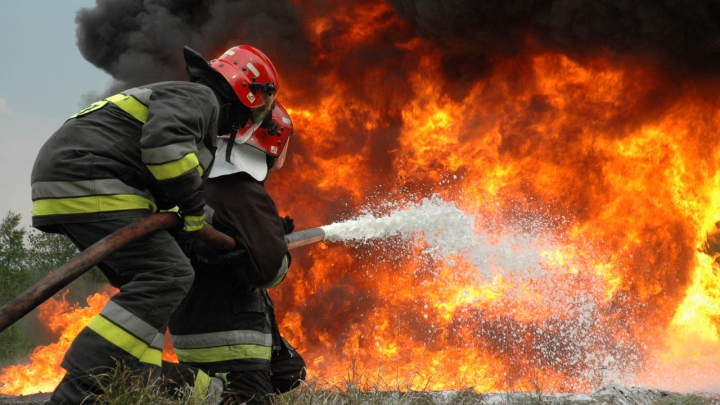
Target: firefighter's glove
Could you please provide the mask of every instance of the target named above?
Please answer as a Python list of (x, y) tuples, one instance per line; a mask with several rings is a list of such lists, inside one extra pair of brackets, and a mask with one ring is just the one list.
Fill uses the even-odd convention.
[(185, 252), (191, 250), (196, 237), (199, 233), (203, 226), (205, 215), (204, 210), (205, 202), (201, 192), (197, 192), (192, 197), (184, 201), (178, 205), (180, 215), (183, 220), (182, 227), (176, 230), (173, 235)]
[(290, 216), (286, 216), (282, 218), (281, 219), (283, 230), (285, 235), (292, 233), (295, 228), (293, 220)]
[(701, 251), (709, 255), (717, 260), (720, 256), (720, 221), (715, 223), (715, 226), (707, 233), (706, 240), (703, 244)]
[(203, 240), (198, 239), (194, 242), (192, 252), (186, 252), (186, 255), (192, 259), (201, 262), (213, 265), (217, 265), (230, 266), (234, 267), (243, 265), (247, 260), (247, 251), (241, 248), (228, 252), (222, 251), (215, 248)]

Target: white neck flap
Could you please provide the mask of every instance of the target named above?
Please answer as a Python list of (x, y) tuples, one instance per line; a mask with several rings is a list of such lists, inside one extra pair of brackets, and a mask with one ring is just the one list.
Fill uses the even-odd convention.
[(267, 177), (268, 171), (266, 156), (264, 152), (247, 144), (235, 144), (232, 149), (230, 159), (232, 163), (228, 163), (225, 158), (225, 152), (228, 144), (228, 140), (220, 138), (220, 143), (216, 152), (215, 160), (208, 178), (213, 178), (236, 173), (243, 172), (247, 173), (258, 181), (263, 181)]

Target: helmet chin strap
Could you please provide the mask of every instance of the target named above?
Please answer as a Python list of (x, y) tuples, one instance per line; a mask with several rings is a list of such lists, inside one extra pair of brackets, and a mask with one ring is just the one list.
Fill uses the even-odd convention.
[[(227, 112), (224, 116), (225, 121), (221, 124), (222, 128), (219, 128), (221, 134), (229, 133), (229, 143), (226, 151), (225, 158), (228, 163), (232, 163), (230, 159), (232, 148), (235, 143), (238, 131), (245, 126), (251, 115), (251, 113), (247, 107), (238, 102), (231, 102), (221, 107), (221, 112), (227, 105)], [(230, 119), (232, 120), (229, 126)]]
[(235, 144), (236, 136), (237, 138), (237, 133), (241, 127), (239, 122), (235, 121), (232, 125), (229, 140), (226, 148), (225, 159), (228, 163), (232, 163), (231, 160), (231, 155), (232, 149)]

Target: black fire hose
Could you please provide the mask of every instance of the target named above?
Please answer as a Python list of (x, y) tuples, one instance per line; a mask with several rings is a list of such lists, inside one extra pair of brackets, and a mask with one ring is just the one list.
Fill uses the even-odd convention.
[[(116, 231), (97, 242), (74, 257), (67, 263), (53, 271), (32, 287), (20, 294), (0, 309), (0, 333), (34, 309), (101, 261), (124, 245), (143, 236), (178, 226), (183, 220), (175, 213), (164, 212), (151, 215)], [(325, 233), (320, 227), (289, 234), (285, 236), (289, 250), (298, 247), (323, 240)], [(235, 242), (232, 238), (209, 227), (203, 227), (198, 237), (213, 246), (221, 250), (230, 251), (235, 248)]]

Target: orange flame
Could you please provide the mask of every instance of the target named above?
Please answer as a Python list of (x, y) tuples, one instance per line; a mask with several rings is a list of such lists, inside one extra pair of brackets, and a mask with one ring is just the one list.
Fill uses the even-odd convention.
[[(720, 98), (715, 81), (674, 83), (656, 69), (634, 62), (610, 60), (600, 56), (579, 61), (537, 48), (513, 60), (497, 60), (480, 78), (443, 77), (440, 52), (424, 40), (414, 37), (383, 1), (377, 0), (330, 14), (308, 8), (308, 29), (320, 78), (312, 92), (287, 82), (280, 96), (291, 111), (296, 132), (285, 169), (270, 176), (266, 185), (283, 211), (293, 216), (300, 230), (355, 217), (371, 208), (378, 216), (433, 196), (460, 208), (473, 222), (478, 240), (477, 257), (461, 255), (439, 258), (428, 253), (433, 247), (423, 238), (392, 237), (365, 243), (324, 242), (293, 252), (293, 263), (286, 281), (272, 292), (282, 332), (306, 359), (311, 379), (338, 385), (350, 378), (362, 388), (399, 389), (572, 392), (592, 390), (611, 382), (682, 390), (709, 389), (720, 384), (720, 281), (720, 265), (696, 250), (720, 215)], [(403, 59), (389, 56), (380, 65), (353, 64), (382, 43), (384, 50), (405, 50)], [(3, 393), (33, 392), (49, 388), (15, 389), (4, 379)], [(12, 379), (37, 384), (38, 378), (27, 373)], [(43, 377), (51, 388), (59, 377)]]
[(71, 305), (64, 299), (69, 291), (65, 291), (59, 299), (53, 298), (39, 306), (39, 320), (53, 332), (60, 334), (60, 338), (56, 343), (36, 348), (30, 356), (30, 364), (16, 365), (2, 369), (0, 376), (0, 392), (9, 395), (25, 395), (40, 392), (52, 392), (65, 373), (60, 366), (62, 359), (70, 344), (80, 331), (93, 317), (99, 313), (113, 291), (107, 291), (88, 296), (88, 307), (81, 307), (77, 304)]
[[(67, 290), (56, 298), (51, 298), (38, 307), (38, 316), (40, 320), (50, 331), (60, 334), (58, 341), (50, 345), (37, 347), (29, 357), (29, 363), (10, 366), (0, 371), (0, 393), (7, 395), (27, 395), (42, 392), (52, 392), (63, 377), (65, 372), (60, 366), (65, 353), (74, 339), (93, 317), (99, 313), (107, 302), (118, 290), (106, 285), (102, 291), (87, 297), (87, 307), (82, 307), (78, 304), (71, 304), (66, 301)], [(171, 346), (166, 345), (166, 349), (163, 353), (163, 359), (169, 361), (177, 361), (175, 354)]]
[[(412, 88), (393, 92), (382, 86), (380, 66), (360, 66), (352, 84), (333, 74), (323, 77), (335, 91), (312, 92), (312, 103), (300, 89), (289, 89), (301, 153), (291, 158), (288, 173), (269, 179), (268, 186), (282, 208), (314, 227), (362, 213), (369, 205), (382, 215), (389, 201), (415, 201), (433, 195), (454, 203), (475, 220), (476, 231), (497, 248), (512, 250), (504, 262), (490, 258), (479, 268), (466, 257), (450, 258), (451, 265), (427, 257), (420, 245), (393, 239), (357, 244), (322, 243), (294, 256), (294, 269), (275, 295), (283, 333), (308, 358), (312, 377), (335, 385), (347, 379), (348, 370), (368, 378), (368, 388), (382, 380), (391, 388), (447, 390), (471, 387), (479, 391), (515, 390), (584, 391), (612, 382), (688, 390), (718, 386), (718, 265), (695, 251), (718, 216), (717, 98), (714, 83), (686, 83), (671, 97), (659, 97), (667, 78), (648, 66), (614, 63), (601, 58), (580, 62), (549, 52), (498, 62), (486, 76), (466, 84), (460, 97), (447, 95), (448, 78), (438, 77), (442, 57), (420, 39), (394, 44), (420, 55), (415, 69), (405, 71)], [(357, 9), (357, 24), (378, 28), (371, 35), (391, 37), (403, 28)], [(317, 57), (322, 64), (332, 64), (347, 48)], [(332, 17), (324, 16), (314, 32), (332, 29)], [(357, 94), (357, 89), (373, 89), (373, 94)], [(537, 260), (523, 262), (529, 251)], [(521, 241), (509, 247), (508, 238)]]

